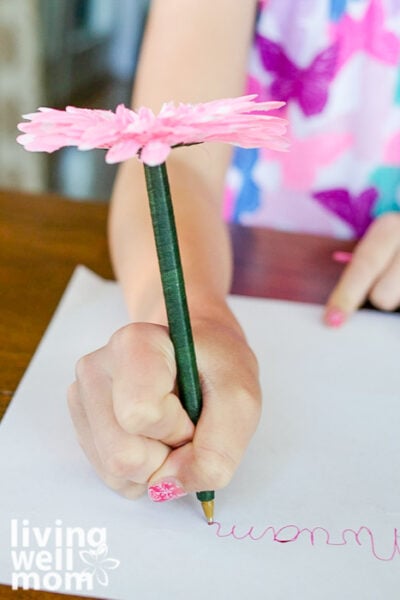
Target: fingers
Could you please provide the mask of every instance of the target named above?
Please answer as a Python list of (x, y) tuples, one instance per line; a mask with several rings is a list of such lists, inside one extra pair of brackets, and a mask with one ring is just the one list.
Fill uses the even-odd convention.
[(396, 309), (400, 304), (400, 250), (397, 251), (386, 269), (382, 274), (373, 287), (369, 295), (371, 302), (378, 308), (382, 310), (391, 311)]
[(122, 429), (131, 434), (140, 435), (159, 440), (170, 446), (180, 445), (193, 437), (194, 426), (174, 392), (176, 373), (174, 350), (166, 328), (151, 324), (140, 323), (122, 329), (113, 336), (110, 344), (113, 358), (113, 403), (116, 419)]
[(352, 259), (344, 271), (337, 285), (328, 299), (324, 317), (325, 322), (331, 326), (340, 326), (351, 313), (364, 303), (368, 297), (379, 308), (390, 311), (399, 305), (400, 297), (399, 268), (400, 254), (400, 215), (396, 213), (390, 213), (379, 218), (372, 224), (367, 233), (357, 246), (353, 254)]
[(147, 486), (128, 481), (124, 478), (118, 477), (106, 471), (99, 456), (93, 440), (89, 424), (84, 410), (80, 400), (76, 381), (70, 387), (68, 391), (68, 403), (71, 416), (75, 429), (78, 441), (83, 451), (97, 473), (106, 484), (109, 487), (121, 495), (129, 499), (134, 499), (142, 495)]
[(145, 483), (151, 474), (165, 459), (169, 451), (168, 447), (158, 441), (137, 435), (131, 435), (121, 428), (115, 417), (113, 406), (112, 386), (107, 375), (98, 367), (98, 353), (83, 358), (78, 365), (78, 388), (90, 429), (94, 445), (104, 468), (107, 473), (139, 483)]
[(173, 391), (175, 383), (175, 366), (173, 349), (165, 328), (153, 325), (135, 324), (122, 329), (114, 335), (108, 345), (80, 360), (76, 368), (77, 380), (71, 387), (69, 393), (69, 404), (71, 414), (81, 446), (98, 473), (110, 487), (129, 497), (134, 497), (142, 492), (151, 474), (161, 466), (170, 451), (170, 445), (178, 445), (192, 438), (194, 427)]
[[(261, 394), (258, 382), (258, 370), (256, 360), (244, 341), (224, 339), (220, 345), (214, 330), (213, 345), (204, 355), (200, 345), (198, 355), (199, 368), (203, 374), (208, 373), (203, 379), (203, 408), (200, 420), (197, 425), (193, 441), (171, 452), (161, 469), (153, 473), (150, 483), (150, 492), (153, 485), (158, 490), (163, 481), (176, 481), (178, 488), (182, 488), (187, 492), (222, 488), (228, 484), (239, 464), (250, 439), (256, 428), (260, 416)], [(230, 351), (228, 356), (226, 351), (228, 346)]]

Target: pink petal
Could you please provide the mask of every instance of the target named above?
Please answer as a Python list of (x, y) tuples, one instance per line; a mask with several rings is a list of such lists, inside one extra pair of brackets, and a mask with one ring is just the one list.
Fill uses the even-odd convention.
[(150, 166), (155, 166), (161, 164), (165, 161), (171, 150), (170, 146), (166, 144), (159, 141), (151, 141), (143, 147), (140, 156), (140, 160), (144, 163)]
[(138, 152), (140, 148), (139, 144), (138, 144), (131, 140), (126, 140), (118, 142), (111, 147), (106, 154), (105, 159), (108, 164), (112, 164), (124, 161), (135, 156)]
[(50, 153), (55, 151), (63, 147), (64, 143), (59, 143), (59, 138), (55, 139), (53, 138), (41, 138), (37, 136), (30, 134), (24, 134), (17, 137), (17, 142), (24, 146), (25, 149), (29, 151), (42, 151)]

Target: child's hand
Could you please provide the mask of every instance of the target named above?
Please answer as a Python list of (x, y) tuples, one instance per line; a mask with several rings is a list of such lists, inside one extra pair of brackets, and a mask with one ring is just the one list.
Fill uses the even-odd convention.
[(77, 379), (71, 386), (69, 392), (69, 406), (80, 444), (96, 471), (110, 487), (129, 498), (135, 498), (145, 490), (149, 483), (176, 480), (175, 495), (182, 495), (180, 488), (187, 492), (221, 488), (229, 482), (257, 425), (260, 412), (260, 396), (257, 362), (237, 326), (226, 326), (215, 320), (195, 321), (193, 325), (197, 358), (203, 394), (203, 410), (198, 424), (195, 429), (176, 396), (176, 371), (173, 347), (165, 327), (146, 323), (131, 324), (117, 331), (106, 346), (82, 358), (77, 365)]
[(337, 285), (333, 291), (327, 303), (324, 319), (327, 324), (333, 326), (340, 326), (351, 313), (359, 307), (368, 298), (378, 309), (390, 311), (396, 309), (400, 304), (400, 213), (387, 213), (376, 220), (370, 227), (364, 237), (357, 246), (353, 254), (351, 261), (344, 271)]

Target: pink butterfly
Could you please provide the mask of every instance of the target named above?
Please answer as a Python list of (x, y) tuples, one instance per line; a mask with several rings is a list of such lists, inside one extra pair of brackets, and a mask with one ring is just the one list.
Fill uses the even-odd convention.
[(385, 63), (392, 65), (397, 65), (400, 58), (400, 39), (394, 33), (384, 29), (384, 11), (380, 0), (371, 0), (363, 18), (360, 20), (354, 20), (347, 14), (334, 26), (332, 26), (332, 33), (339, 43), (340, 49), (340, 53), (338, 59), (338, 67), (341, 67), (355, 52), (362, 51), (366, 52), (377, 59)]
[(276, 76), (271, 85), (270, 92), (271, 97), (279, 98), (284, 101), (296, 100), (306, 116), (316, 115), (322, 111), (328, 100), (328, 88), (336, 70), (338, 54), (338, 47), (336, 43), (320, 52), (306, 69), (302, 69), (289, 59), (284, 50), (279, 44), (257, 34), (256, 39), (262, 62), (265, 68)]
[(289, 138), (290, 146), (290, 151), (286, 153), (274, 154), (265, 149), (261, 150), (262, 154), (270, 161), (279, 161), (282, 169), (285, 188), (307, 191), (313, 186), (319, 169), (331, 163), (354, 143), (352, 134), (338, 132), (334, 133), (330, 133), (326, 134), (318, 134), (304, 139), (294, 138)]

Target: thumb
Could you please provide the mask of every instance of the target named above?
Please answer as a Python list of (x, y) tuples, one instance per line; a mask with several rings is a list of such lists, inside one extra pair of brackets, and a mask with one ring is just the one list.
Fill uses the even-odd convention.
[(181, 497), (187, 493), (220, 489), (226, 486), (232, 478), (242, 458), (246, 448), (257, 426), (260, 414), (260, 404), (258, 391), (245, 395), (243, 387), (238, 394), (229, 393), (222, 397), (218, 395), (213, 398), (213, 402), (207, 403), (196, 428), (193, 440), (178, 448), (172, 450), (160, 468), (151, 476), (148, 489), (150, 498), (154, 501), (162, 501)]
[(148, 489), (149, 497), (154, 501), (158, 502), (175, 499), (191, 492), (219, 489), (226, 486), (230, 481), (239, 463), (227, 454), (224, 455), (214, 450), (199, 449), (191, 442), (171, 452), (160, 469), (155, 472), (150, 479)]

